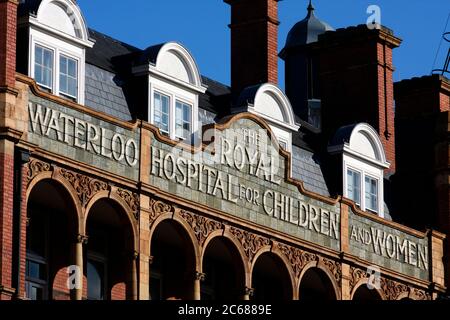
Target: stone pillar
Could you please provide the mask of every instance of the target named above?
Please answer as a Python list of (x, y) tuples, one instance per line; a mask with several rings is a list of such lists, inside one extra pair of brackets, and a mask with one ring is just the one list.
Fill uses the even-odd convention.
[[(445, 292), (445, 282), (444, 257), (444, 242), (447, 237), (443, 234), (433, 230), (428, 231), (429, 243), (429, 248), (430, 264), (429, 268), (430, 272), (430, 277), (435, 289), (438, 291)], [(434, 296), (433, 299), (437, 298), (437, 296)]]
[[(141, 194), (140, 199), (141, 209), (139, 223), (139, 255), (138, 259), (139, 267), (139, 275), (138, 279), (139, 283), (138, 294), (138, 300), (147, 300), (151, 299), (150, 294), (150, 267), (153, 259), (150, 255), (150, 229), (149, 208), (150, 198), (147, 196)], [(149, 167), (150, 164), (146, 162)], [(141, 162), (143, 161), (141, 157)], [(143, 148), (147, 149), (146, 147)]]
[(201, 281), (204, 281), (206, 277), (206, 274), (204, 273), (197, 272), (195, 273), (194, 286), (194, 300), (201, 300)]
[(244, 291), (244, 295), (242, 296), (242, 300), (247, 301), (249, 301), (254, 294), (254, 289), (252, 288), (246, 287)]
[(138, 273), (137, 266), (139, 256), (138, 252), (135, 251), (133, 254), (131, 264), (131, 299), (134, 300), (138, 300), (138, 278), (137, 271)]
[(74, 250), (75, 264), (80, 272), (79, 276), (80, 278), (76, 280), (79, 285), (74, 291), (74, 299), (77, 300), (82, 300), (83, 298), (83, 284), (84, 274), (83, 249), (83, 245), (87, 244), (88, 238), (87, 236), (83, 235), (78, 235)]

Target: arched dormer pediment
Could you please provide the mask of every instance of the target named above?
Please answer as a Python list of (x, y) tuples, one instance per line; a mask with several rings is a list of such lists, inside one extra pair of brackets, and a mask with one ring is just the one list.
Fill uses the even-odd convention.
[(338, 130), (331, 143), (329, 148), (330, 152), (336, 152), (343, 151), (351, 154), (378, 165), (379, 167), (388, 168), (390, 164), (387, 161), (383, 145), (375, 129), (367, 123), (361, 123), (360, 124), (343, 127)]
[(196, 89), (201, 92), (205, 92), (206, 88), (202, 84), (201, 75), (196, 62), (189, 50), (177, 42), (168, 42), (166, 43), (157, 45), (147, 48), (139, 59), (137, 65), (134, 69), (135, 73), (149, 72), (160, 77), (177, 82), (179, 84), (183, 85)]
[(249, 87), (242, 92), (238, 100), (237, 107), (234, 109), (235, 113), (240, 112), (249, 112), (262, 117), (271, 124), (279, 126), (292, 131), (296, 131), (300, 128), (296, 123), (293, 110), (289, 100), (280, 88), (267, 82), (266, 84)]
[(78, 6), (71, 0), (42, 0), (37, 11), (36, 16), (30, 19), (31, 23), (38, 27), (56, 35), (76, 42), (86, 47), (92, 47), (94, 43), (90, 41), (88, 29), (84, 18)]

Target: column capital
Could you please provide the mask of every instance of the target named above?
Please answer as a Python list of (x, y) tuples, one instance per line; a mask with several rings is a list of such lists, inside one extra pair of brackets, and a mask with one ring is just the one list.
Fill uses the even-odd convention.
[(89, 237), (85, 235), (79, 235), (81, 234), (77, 235), (77, 236), (76, 242), (78, 243), (82, 243), (80, 244), (86, 245), (88, 242)]
[(195, 280), (201, 281), (205, 281), (206, 277), (206, 274), (205, 273), (197, 272), (195, 274)]
[(254, 293), (255, 289), (253, 288), (245, 287), (244, 294), (249, 296), (250, 297), (254, 296)]

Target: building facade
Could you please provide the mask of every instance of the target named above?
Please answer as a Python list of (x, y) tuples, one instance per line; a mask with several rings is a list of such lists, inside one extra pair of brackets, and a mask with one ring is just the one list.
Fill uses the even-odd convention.
[[(425, 100), (415, 99), (413, 89), (428, 84), (427, 79), (395, 84), (397, 107), (394, 112), (393, 51), (402, 41), (384, 26), (370, 31), (365, 25), (336, 30), (318, 18), (310, 2), (306, 18), (292, 27), (283, 50), (278, 52), (278, 0), (225, 0), (231, 6), (231, 87), (203, 76), (189, 50), (176, 41), (139, 49), (88, 28), (75, 0), (0, 0), (0, 299), (61, 300), (158, 300), (162, 299), (275, 301), (280, 300), (435, 300), (446, 293), (448, 263), (446, 243), (450, 213), (448, 205), (448, 81), (443, 78), (429, 80), (431, 89), (419, 93)], [(436, 193), (412, 199), (402, 198), (402, 188), (412, 187), (407, 136), (433, 98), (436, 103), (430, 118), (432, 149), (423, 138), (423, 156), (428, 159), (430, 173), (425, 178)], [(278, 87), (278, 56), (286, 62), (286, 93)], [(418, 209), (428, 205), (430, 214), (414, 221)]]

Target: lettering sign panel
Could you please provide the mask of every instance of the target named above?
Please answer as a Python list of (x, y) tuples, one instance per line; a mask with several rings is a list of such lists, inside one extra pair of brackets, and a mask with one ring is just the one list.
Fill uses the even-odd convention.
[(425, 280), (429, 280), (429, 262), (428, 241), (427, 237), (421, 238), (415, 236), (364, 217), (357, 215), (350, 210), (349, 217), (349, 226), (350, 252), (355, 255), (365, 260), (373, 263), (413, 277)]
[(276, 145), (270, 141), (267, 130), (251, 119), (240, 119), (235, 121), (226, 129), (202, 133), (204, 137), (214, 137), (214, 141), (204, 150), (193, 154), (178, 146), (171, 146), (153, 137), (151, 145), (151, 165), (150, 184), (174, 195), (279, 231), (336, 250), (340, 250), (340, 205), (330, 205), (324, 202), (310, 198), (300, 193), (297, 186), (286, 181), (285, 167), (287, 159), (281, 155)]
[(29, 123), (28, 136), (28, 142), (35, 144), (45, 150), (98, 168), (136, 181), (139, 179), (139, 163), (140, 129), (132, 130), (126, 129), (75, 110), (35, 96), (30, 91), (30, 96), (28, 108)]

